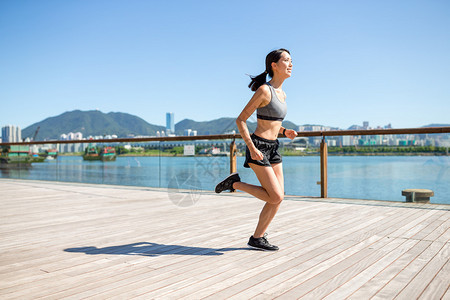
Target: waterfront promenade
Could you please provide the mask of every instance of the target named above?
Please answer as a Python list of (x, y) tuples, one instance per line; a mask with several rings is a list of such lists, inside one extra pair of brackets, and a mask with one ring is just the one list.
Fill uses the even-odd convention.
[[(0, 299), (83, 299), (129, 299), (134, 297), (144, 299), (271, 299), (279, 297), (283, 299), (368, 299), (372, 297), (382, 299), (450, 299), (450, 205), (439, 205), (341, 199), (323, 199), (303, 197), (287, 197), (269, 229), (269, 240), (281, 248), (278, 252), (264, 252), (247, 249), (246, 243), (253, 230), (263, 203), (241, 193), (215, 195), (211, 192), (195, 192), (150, 188), (4, 179), (0, 180)], [(191, 206), (181, 207), (174, 203), (188, 203), (191, 198), (198, 202)]]

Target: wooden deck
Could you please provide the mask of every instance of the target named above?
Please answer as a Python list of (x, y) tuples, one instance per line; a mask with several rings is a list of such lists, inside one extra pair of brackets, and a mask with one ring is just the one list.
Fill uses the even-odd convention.
[[(450, 242), (450, 207), (446, 205), (414, 204), (376, 201), (287, 197), (269, 229), (269, 240), (280, 247), (279, 252), (265, 252), (246, 249), (246, 243), (253, 230), (263, 203), (242, 193), (217, 195), (209, 192), (197, 194), (159, 189), (0, 179), (0, 299), (59, 299), (63, 298), (128, 299), (132, 298), (151, 299), (270, 299), (274, 298), (289, 299), (301, 298), (310, 299), (393, 299), (450, 299)], [(182, 207), (173, 203), (192, 198), (197, 201), (194, 205)]]

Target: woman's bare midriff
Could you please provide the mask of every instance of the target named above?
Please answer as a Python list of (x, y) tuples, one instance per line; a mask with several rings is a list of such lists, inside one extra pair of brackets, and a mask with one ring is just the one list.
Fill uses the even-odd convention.
[(277, 139), (279, 131), (282, 125), (282, 121), (274, 121), (258, 119), (257, 122), (257, 127), (254, 133), (255, 134), (260, 137), (266, 139), (270, 140), (274, 140)]

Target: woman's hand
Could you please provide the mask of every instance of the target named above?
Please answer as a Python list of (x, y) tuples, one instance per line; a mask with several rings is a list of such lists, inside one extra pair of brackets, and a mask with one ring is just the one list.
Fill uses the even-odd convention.
[(251, 151), (250, 150), (251, 158), (254, 160), (258, 161), (263, 160), (264, 157), (261, 151), (255, 148), (255, 150)]
[(292, 140), (298, 135), (296, 131), (291, 129), (286, 129), (285, 134), (285, 136), (291, 139)]

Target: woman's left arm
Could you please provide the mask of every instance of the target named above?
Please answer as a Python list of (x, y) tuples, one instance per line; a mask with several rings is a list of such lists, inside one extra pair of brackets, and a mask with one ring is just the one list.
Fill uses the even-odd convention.
[(280, 127), (279, 133), (284, 135), (292, 140), (298, 135), (296, 131), (291, 129), (287, 129), (283, 127)]

